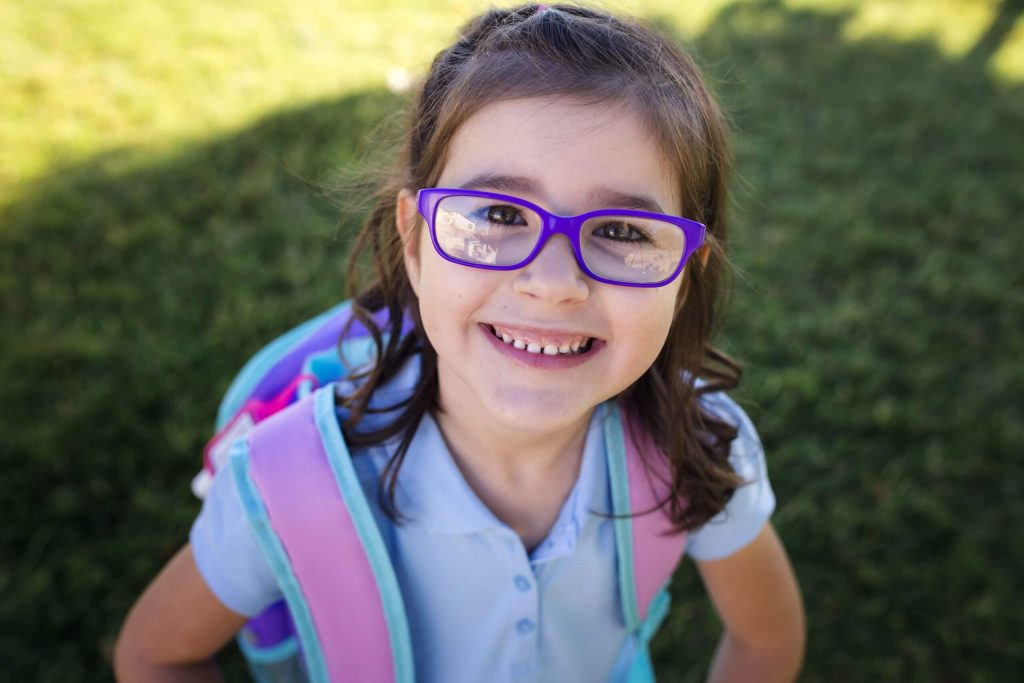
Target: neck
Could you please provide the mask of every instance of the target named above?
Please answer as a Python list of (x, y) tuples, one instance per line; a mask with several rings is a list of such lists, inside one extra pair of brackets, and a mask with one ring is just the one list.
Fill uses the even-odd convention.
[[(568, 462), (577, 470), (590, 418), (590, 412), (573, 424), (549, 432), (527, 433), (520, 429), (475, 419), (456, 418), (452, 412), (445, 411), (437, 414), (435, 418), (456, 461), (463, 470), (485, 470), (512, 480), (544, 476), (564, 468)], [(481, 429), (479, 425), (486, 425), (486, 429)]]
[(465, 409), (444, 405), (435, 417), (454, 460), (470, 488), (497, 518), (517, 532), (529, 552), (546, 536), (578, 477), (592, 409), (577, 420), (553, 430), (537, 432), (502, 424), (477, 413), (471, 408)]

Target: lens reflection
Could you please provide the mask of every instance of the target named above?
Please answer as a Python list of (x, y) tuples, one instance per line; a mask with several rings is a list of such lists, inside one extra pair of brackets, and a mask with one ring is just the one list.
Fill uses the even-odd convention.
[(589, 219), (584, 224), (581, 231), (581, 253), (588, 268), (602, 277), (623, 282), (647, 284), (661, 281), (670, 277), (678, 266), (685, 251), (685, 233), (675, 224), (657, 219), (610, 215)]
[(515, 265), (525, 259), (534, 248), (542, 231), (542, 219), (532, 209), (513, 203), (486, 198), (465, 196), (450, 196), (440, 202), (435, 219), (435, 231), (440, 249), (453, 258), (473, 264), (503, 266)]

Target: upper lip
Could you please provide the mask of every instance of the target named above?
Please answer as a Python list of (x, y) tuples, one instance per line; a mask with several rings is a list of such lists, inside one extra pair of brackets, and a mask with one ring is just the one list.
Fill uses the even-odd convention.
[(483, 323), (491, 327), (497, 327), (504, 328), (521, 333), (525, 336), (541, 338), (540, 337), (554, 338), (557, 337), (582, 337), (587, 338), (600, 339), (600, 337), (588, 331), (576, 329), (544, 327), (530, 324), (520, 324), (505, 322), (490, 321), (490, 322)]

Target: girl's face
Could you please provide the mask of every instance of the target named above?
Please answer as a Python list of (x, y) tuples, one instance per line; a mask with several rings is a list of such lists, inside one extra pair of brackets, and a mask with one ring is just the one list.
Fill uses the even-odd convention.
[[(435, 250), (412, 193), (402, 193), (398, 202), (398, 221), (405, 240), (405, 267), (418, 298), (423, 326), (437, 353), (441, 404), (447, 419), (466, 419), (477, 425), (497, 425), (540, 435), (580, 424), (597, 404), (622, 392), (650, 367), (665, 342), (673, 316), (682, 276), (661, 288), (642, 288), (605, 284), (590, 279), (580, 270), (568, 239), (556, 234), (533, 261), (516, 271), (490, 271), (447, 262)], [(617, 104), (585, 104), (569, 98), (531, 98), (498, 102), (482, 109), (461, 125), (449, 146), (447, 162), (437, 183), (439, 187), (478, 189), (522, 197), (558, 214), (569, 215), (604, 208), (640, 208), (679, 216), (680, 204), (669, 167), (652, 136), (630, 108)], [(571, 348), (582, 341), (585, 354), (530, 354), (530, 348)]]

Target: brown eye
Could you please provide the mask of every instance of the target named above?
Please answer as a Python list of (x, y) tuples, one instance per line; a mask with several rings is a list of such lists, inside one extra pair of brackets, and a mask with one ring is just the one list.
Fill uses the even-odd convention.
[(605, 223), (598, 228), (592, 233), (596, 236), (618, 242), (641, 242), (648, 241), (648, 237), (645, 233), (630, 225), (622, 223)]
[(506, 205), (496, 205), (488, 208), (487, 213), (487, 220), (493, 223), (506, 225), (519, 224), (523, 223), (519, 210), (514, 207)]

